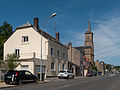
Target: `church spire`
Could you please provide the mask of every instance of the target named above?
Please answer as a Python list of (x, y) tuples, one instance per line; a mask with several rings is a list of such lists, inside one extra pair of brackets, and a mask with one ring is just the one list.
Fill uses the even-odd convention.
[(86, 35), (88, 33), (92, 33), (91, 30), (90, 21), (88, 19), (88, 28), (86, 32)]
[(88, 28), (87, 32), (91, 32), (90, 21), (88, 19)]

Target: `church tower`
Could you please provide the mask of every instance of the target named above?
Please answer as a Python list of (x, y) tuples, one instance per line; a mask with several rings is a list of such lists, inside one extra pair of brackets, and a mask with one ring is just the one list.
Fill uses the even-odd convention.
[(94, 64), (94, 46), (93, 37), (93, 33), (91, 31), (90, 22), (88, 20), (88, 29), (85, 34), (85, 41), (84, 45), (85, 49), (85, 54), (86, 58), (90, 59), (89, 60), (92, 64), (93, 66)]

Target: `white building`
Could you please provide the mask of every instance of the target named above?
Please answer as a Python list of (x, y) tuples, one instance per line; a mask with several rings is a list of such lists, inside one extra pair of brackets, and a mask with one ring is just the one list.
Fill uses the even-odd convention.
[[(18, 62), (20, 62), (20, 65), (15, 69), (18, 70), (28, 70), (34, 74), (37, 75), (38, 72), (40, 72), (40, 68), (41, 52), (41, 38), (42, 36), (42, 62), (43, 72), (45, 72), (46, 76), (55, 76), (57, 75), (59, 70), (66, 69), (68, 68), (67, 53), (68, 48), (64, 46), (64, 45), (59, 42), (59, 33), (56, 33), (56, 39), (49, 35), (49, 34), (39, 29), (39, 23), (38, 18), (34, 18), (34, 25), (33, 25), (28, 22), (25, 24), (17, 28), (16, 29), (9, 39), (4, 43), (4, 61), (7, 54), (9, 54), (16, 53), (19, 57)], [(41, 31), (42, 31), (42, 35), (41, 36)]]

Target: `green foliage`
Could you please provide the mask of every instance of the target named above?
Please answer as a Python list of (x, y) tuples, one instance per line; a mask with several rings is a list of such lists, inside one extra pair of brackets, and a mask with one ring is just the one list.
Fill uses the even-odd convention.
[(92, 69), (93, 71), (97, 71), (97, 67), (96, 66), (92, 66)]
[(0, 67), (1, 69), (1, 65), (2, 61), (0, 59)]
[(17, 60), (19, 57), (18, 58), (16, 54), (7, 54), (6, 61), (8, 64), (9, 71), (10, 70), (14, 70), (19, 64), (17, 61)]
[(110, 72), (112, 68), (112, 65), (110, 64), (106, 64), (106, 69)]
[(119, 71), (120, 70), (120, 66), (114, 66), (115, 69)]
[(4, 43), (12, 34), (12, 26), (5, 21), (1, 27), (0, 25), (0, 60), (3, 60), (3, 51)]

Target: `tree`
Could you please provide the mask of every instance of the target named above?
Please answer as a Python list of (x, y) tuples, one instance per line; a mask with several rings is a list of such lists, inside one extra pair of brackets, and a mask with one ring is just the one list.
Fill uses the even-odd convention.
[(9, 70), (14, 70), (20, 63), (17, 62), (17, 61), (19, 57), (18, 58), (16, 54), (7, 54), (6, 61), (8, 65)]
[(112, 66), (111, 64), (106, 64), (106, 69), (110, 72), (111, 72)]
[(5, 21), (1, 27), (0, 25), (0, 60), (3, 60), (3, 49), (5, 41), (12, 35), (13, 31), (12, 30), (12, 26)]
[(114, 66), (115, 69), (119, 71), (120, 70), (120, 66)]
[(1, 69), (1, 65), (2, 61), (0, 59), (0, 67)]
[(97, 67), (96, 66), (92, 66), (92, 69), (93, 71), (97, 71)]

